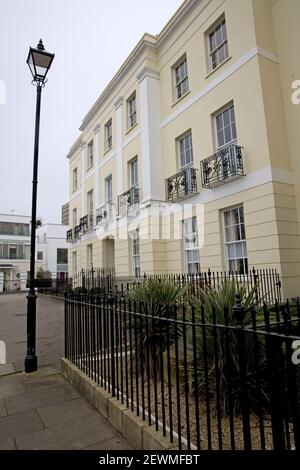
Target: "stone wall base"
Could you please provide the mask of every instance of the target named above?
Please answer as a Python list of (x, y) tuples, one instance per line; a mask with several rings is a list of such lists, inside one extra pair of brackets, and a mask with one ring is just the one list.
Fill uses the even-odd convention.
[(163, 436), (162, 430), (155, 431), (155, 425), (148, 426), (148, 421), (144, 421), (127, 407), (97, 384), (67, 359), (61, 358), (61, 368), (64, 375), (89, 402), (102, 415), (127, 439), (134, 448), (146, 450), (159, 450), (178, 449), (178, 442), (174, 436), (174, 442), (170, 444), (169, 435)]

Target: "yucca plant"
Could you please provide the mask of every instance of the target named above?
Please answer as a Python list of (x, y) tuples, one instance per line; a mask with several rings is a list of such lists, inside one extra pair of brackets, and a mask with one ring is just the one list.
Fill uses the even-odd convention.
[[(205, 396), (207, 377), (212, 407), (217, 404), (217, 387), (219, 387), (220, 406), (223, 417), (229, 414), (231, 400), (231, 407), (234, 414), (238, 415), (241, 410), (240, 359), (236, 330), (211, 326), (196, 326), (196, 348), (197, 374), (191, 372), (193, 389), (200, 396)], [(215, 289), (208, 287), (203, 288), (199, 297), (192, 300), (194, 307), (196, 321), (208, 325), (222, 325), (226, 323), (230, 326), (237, 326), (237, 320), (234, 316), (233, 309), (235, 302), (235, 295), (239, 293), (244, 309), (244, 317), (241, 321), (243, 327), (252, 326), (251, 309), (255, 302), (255, 287), (248, 293), (246, 286), (233, 280), (225, 280)], [(247, 380), (249, 407), (255, 412), (259, 406), (268, 407), (268, 391), (264, 376), (266, 368), (264, 341), (252, 333), (245, 333), (244, 338), (245, 364)], [(259, 367), (260, 383), (258, 388), (256, 372)], [(192, 345), (192, 331), (189, 329), (189, 344)], [(204, 339), (204, 328), (207, 340)]]
[(136, 340), (135, 346), (136, 348), (139, 371), (141, 371), (141, 366), (145, 368), (149, 357), (149, 368), (151, 377), (158, 376), (160, 372), (161, 362), (161, 352), (165, 351), (167, 347), (167, 341), (169, 341), (169, 345), (173, 344), (175, 339), (175, 335), (181, 336), (181, 329), (179, 325), (175, 326), (174, 322), (167, 320), (173, 320), (180, 317), (177, 313), (178, 307), (184, 300), (186, 293), (186, 288), (163, 279), (150, 279), (136, 287), (129, 297), (130, 306), (135, 310), (142, 315), (137, 317), (135, 325), (131, 325), (134, 330), (133, 339)]

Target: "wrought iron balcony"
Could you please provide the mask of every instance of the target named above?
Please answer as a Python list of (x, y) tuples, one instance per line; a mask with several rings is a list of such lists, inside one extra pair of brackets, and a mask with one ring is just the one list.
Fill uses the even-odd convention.
[(66, 234), (66, 238), (67, 242), (69, 242), (73, 240), (73, 229), (69, 229), (71, 230), (68, 230)]
[(75, 226), (74, 231), (74, 237), (75, 239), (79, 238), (81, 231), (81, 224), (77, 224), (79, 225)]
[(238, 178), (244, 176), (242, 153), (242, 147), (234, 144), (231, 144), (226, 147), (222, 148), (218, 152), (206, 159), (201, 161), (202, 186), (210, 189)]
[(80, 217), (80, 222), (81, 230), (83, 233), (85, 232), (93, 229), (94, 215), (93, 213), (90, 213), (81, 218)]
[(105, 204), (96, 210), (96, 225), (106, 222), (111, 218), (112, 218), (112, 211), (113, 207), (111, 203), (105, 203)]
[(81, 218), (80, 219), (80, 224), (79, 224), (81, 228), (81, 231), (84, 232), (88, 230), (88, 215), (86, 215)]
[(139, 188), (133, 187), (132, 188), (124, 193), (118, 197), (118, 211), (120, 215), (127, 213), (127, 211), (131, 208), (137, 207), (139, 205), (140, 201), (140, 192)]
[(166, 191), (167, 201), (172, 202), (196, 195), (198, 193), (197, 182), (197, 169), (189, 167), (183, 169), (179, 172), (172, 176), (166, 179)]

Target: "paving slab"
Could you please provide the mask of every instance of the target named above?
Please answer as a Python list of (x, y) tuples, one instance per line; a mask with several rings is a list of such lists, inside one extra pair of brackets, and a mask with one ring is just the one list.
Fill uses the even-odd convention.
[(0, 366), (0, 450), (31, 449), (84, 449), (88, 450), (99, 449), (131, 449), (130, 445), (97, 410), (90, 405), (61, 374), (60, 365), (60, 359), (63, 355), (64, 345), (63, 329), (64, 307), (63, 301), (44, 297), (38, 297), (37, 304), (37, 342), (38, 370), (30, 375), (23, 372), (26, 349), (26, 297), (23, 293), (4, 296), (0, 296), (0, 322), (1, 338), (6, 342), (8, 364)]
[(0, 450), (16, 450), (16, 448), (15, 441), (12, 439), (7, 439), (9, 440), (1, 441), (0, 442)]
[(9, 439), (14, 438), (25, 433), (30, 435), (33, 431), (37, 431), (43, 429), (43, 425), (41, 420), (36, 410), (29, 410), (18, 414), (4, 417), (0, 418), (0, 442)]
[(0, 377), (4, 375), (15, 373), (15, 369), (13, 365), (14, 364), (1, 364), (0, 367)]
[(75, 449), (81, 449), (102, 440), (106, 440), (113, 437), (115, 435), (115, 431), (110, 424), (105, 421), (99, 414), (87, 416), (83, 417), (85, 419), (79, 418), (62, 423), (40, 431), (24, 434), (16, 438), (16, 444), (18, 449), (23, 450), (29, 449), (56, 450), (60, 450), (64, 449), (68, 450)]
[(20, 382), (1, 384), (0, 380), (0, 398), (4, 398), (18, 396), (24, 394), (26, 391), (23, 384)]
[(6, 416), (7, 415), (7, 411), (5, 405), (4, 399), (0, 399), (0, 417)]
[(8, 414), (16, 414), (28, 409), (33, 409), (38, 408), (52, 404), (66, 401), (80, 396), (78, 393), (70, 384), (66, 383), (65, 385), (52, 386), (47, 388), (44, 387), (38, 390), (31, 391), (31, 392), (16, 396), (7, 398), (6, 403)]
[(40, 416), (45, 427), (50, 427), (72, 419), (82, 417), (89, 415), (94, 414), (95, 409), (83, 398), (76, 398), (71, 400), (37, 409), (39, 416)]
[(108, 439), (101, 442), (97, 442), (97, 443), (87, 447), (82, 450), (131, 450), (132, 446), (122, 437), (113, 437)]

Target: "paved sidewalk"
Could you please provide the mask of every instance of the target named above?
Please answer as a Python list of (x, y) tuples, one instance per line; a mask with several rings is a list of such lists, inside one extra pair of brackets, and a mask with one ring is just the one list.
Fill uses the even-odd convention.
[(63, 352), (63, 301), (42, 297), (38, 298), (38, 342), (38, 354), (39, 370), (31, 375), (22, 373), (26, 344), (26, 296), (19, 294), (0, 296), (0, 339), (6, 341), (7, 347), (7, 360), (8, 364), (0, 366), (0, 450), (9, 449), (75, 449), (98, 450), (131, 449), (129, 444), (74, 388), (61, 374), (59, 368), (59, 360)]

